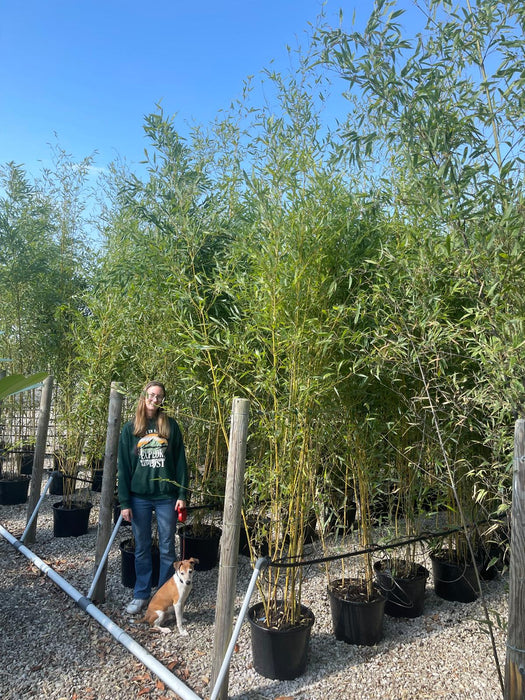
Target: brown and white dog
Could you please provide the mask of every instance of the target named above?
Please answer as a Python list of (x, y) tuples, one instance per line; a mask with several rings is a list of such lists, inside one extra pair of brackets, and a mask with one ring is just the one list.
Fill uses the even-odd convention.
[(174, 573), (154, 595), (149, 604), (143, 619), (155, 628), (164, 633), (170, 632), (169, 628), (161, 626), (165, 619), (174, 612), (179, 633), (183, 636), (187, 636), (188, 632), (184, 629), (183, 607), (192, 587), (193, 574), (195, 565), (199, 563), (198, 559), (192, 557), (186, 560), (174, 562)]

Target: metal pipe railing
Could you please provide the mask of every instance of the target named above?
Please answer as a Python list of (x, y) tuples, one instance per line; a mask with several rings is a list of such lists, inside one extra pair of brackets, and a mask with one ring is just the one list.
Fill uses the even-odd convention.
[(33, 522), (37, 516), (41, 505), (45, 496), (47, 493), (54, 478), (55, 474), (51, 473), (50, 477), (48, 479), (40, 497), (34, 509), (23, 533), (20, 540), (23, 543), (25, 540)]
[(87, 598), (91, 600), (93, 596), (96, 586), (104, 568), (107, 559), (112, 545), (120, 527), (123, 518), (121, 512), (117, 521), (115, 525), (112, 533), (99, 564), (94, 576), (91, 586), (87, 595)]
[(184, 700), (200, 700), (202, 699), (172, 673), (168, 669), (96, 607), (88, 598), (84, 596), (47, 564), (12, 535), (0, 524), (0, 534), (36, 566), (77, 603), (79, 607), (93, 618), (103, 627), (121, 644), (153, 672), (172, 690)]

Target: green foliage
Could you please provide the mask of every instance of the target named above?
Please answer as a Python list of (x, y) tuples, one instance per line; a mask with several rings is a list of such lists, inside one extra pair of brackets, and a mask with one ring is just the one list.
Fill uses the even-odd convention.
[(53, 306), (56, 299), (54, 287), (56, 282), (52, 261), (56, 250), (52, 240), (52, 217), (49, 203), (30, 184), (22, 168), (11, 163), (1, 170), (1, 185), (5, 193), (0, 200), (0, 307), (1, 331), (0, 340), (2, 356), (13, 360), (15, 371), (25, 372), (39, 366), (45, 366), (53, 352), (53, 316)]
[[(146, 153), (141, 177), (115, 162), (104, 183), (106, 201), (100, 221), (102, 245), (95, 259), (85, 233), (83, 185), (90, 159), (75, 168), (59, 150), (54, 174), (48, 172), (41, 187), (31, 186), (19, 166), (7, 166), (0, 205), (2, 353), (25, 371), (43, 357), (54, 368), (60, 388), (61, 425), (75, 457), (99, 453), (109, 384), (116, 379), (134, 396), (146, 380), (157, 378), (168, 386), (167, 406), (183, 424), (196, 500), (218, 495), (226, 465), (229, 408), (234, 395), (248, 397), (252, 404), (245, 508), (269, 516), (270, 557), (303, 555), (305, 527), (313, 510), (322, 524), (325, 504), (333, 508), (355, 493), (360, 501), (363, 545), (367, 543), (374, 506), (386, 492), (412, 535), (420, 503), (432, 493), (436, 505), (446, 506), (453, 522), (502, 512), (508, 507), (513, 418), (523, 412), (524, 317), (523, 176), (523, 8), (516, 0), (451, 3), (428, 0), (423, 29), (412, 39), (405, 36), (396, 4), (377, 1), (363, 32), (323, 27), (289, 76), (265, 72), (266, 105), (253, 105), (250, 83), (239, 102), (209, 128), (199, 127), (184, 139), (160, 108), (145, 118)], [(285, 623), (299, 613), (301, 572), (271, 570), (262, 592), (270, 617), (279, 596), (286, 601)], [(328, 77), (343, 81), (349, 109), (332, 129), (323, 124), (322, 107), (329, 94)], [(370, 581), (371, 562), (364, 563)]]
[[(379, 257), (374, 300), (369, 306), (374, 318), (368, 343), (371, 350), (369, 369), (398, 395), (398, 410), (408, 411), (409, 420), (429, 444), (428, 425), (436, 437), (436, 421), (446, 436), (443, 445), (429, 443), (430, 471), (445, 486), (463, 489), (468, 504), (474, 489), (478, 506), (483, 505), (483, 494), (504, 494), (508, 489), (508, 459), (511, 435), (509, 418), (520, 410), (523, 399), (523, 375), (519, 367), (523, 360), (523, 301), (518, 280), (524, 273), (523, 245), (519, 240), (523, 226), (522, 189), (523, 112), (515, 107), (523, 101), (523, 74), (518, 68), (522, 46), (523, 9), (518, 2), (479, 2), (476, 7), (429, 1), (426, 26), (413, 43), (402, 34), (402, 16), (393, 3), (377, 2), (364, 31), (348, 33), (327, 28), (318, 35), (319, 58), (335, 69), (364, 98), (366, 107), (355, 121), (366, 130), (343, 135), (341, 149), (359, 162), (375, 151), (390, 155), (381, 169), (376, 165), (383, 201), (389, 201), (393, 232)], [(435, 467), (444, 460), (453, 465), (453, 483)]]
[(25, 376), (16, 374), (0, 377), (0, 400), (19, 393), (28, 390), (38, 387), (48, 374), (44, 372), (40, 372), (29, 376)]

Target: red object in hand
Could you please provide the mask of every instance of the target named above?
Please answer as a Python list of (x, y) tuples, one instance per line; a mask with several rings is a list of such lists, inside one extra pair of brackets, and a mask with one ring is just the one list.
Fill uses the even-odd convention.
[(187, 517), (187, 510), (184, 506), (183, 508), (177, 507), (178, 513), (178, 521), (183, 523), (186, 521)]

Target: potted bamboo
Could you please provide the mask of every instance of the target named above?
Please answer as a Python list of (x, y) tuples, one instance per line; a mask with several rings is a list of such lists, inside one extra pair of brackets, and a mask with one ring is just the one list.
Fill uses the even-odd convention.
[(441, 544), (433, 549), (430, 555), (432, 566), (435, 594), (446, 600), (461, 602), (473, 602), (479, 597), (479, 589), (477, 581), (476, 566), (472, 561), (465, 542), (462, 538), (457, 539), (455, 543), (451, 543), (452, 538), (448, 537), (448, 545)]
[[(388, 535), (390, 539), (398, 540), (411, 539), (417, 534), (417, 519), (420, 513), (421, 491), (419, 474), (426, 471), (417, 461), (424, 450), (418, 449), (417, 432), (406, 424), (406, 414), (397, 425), (397, 441), (394, 433), (391, 439), (393, 447), (392, 471), (389, 477), (389, 483), (395, 484), (394, 497), (390, 507), (391, 519)], [(379, 586), (386, 596), (385, 613), (391, 616), (413, 618), (423, 614), (426, 584), (430, 572), (425, 566), (417, 561), (417, 543), (413, 541), (389, 551), (384, 557), (374, 563), (374, 569)]]
[(478, 570), (483, 562), (477, 560), (479, 540), (476, 531), (469, 529), (469, 523), (476, 522), (478, 510), (473, 498), (473, 487), (469, 470), (463, 459), (456, 463), (452, 463), (449, 470), (449, 483), (444, 490), (443, 499), (447, 506), (447, 524), (451, 532), (430, 542), (430, 556), (432, 567), (435, 593), (440, 597), (449, 600), (461, 602), (474, 602), (480, 595), (480, 579)]
[(434, 588), (436, 595), (446, 600), (461, 602), (474, 602), (479, 596), (479, 577), (477, 569), (481, 563), (472, 558), (473, 544), (469, 545), (464, 533), (458, 525), (457, 531), (437, 539), (431, 543), (430, 556), (434, 582)]
[(21, 455), (10, 452), (5, 448), (0, 466), (0, 505), (11, 505), (23, 503), (27, 502), (30, 480), (30, 475), (21, 473)]
[(324, 504), (321, 520), (322, 529), (326, 534), (332, 533), (339, 539), (343, 538), (350, 533), (356, 526), (356, 520), (357, 508), (353, 475), (349, 465), (339, 455), (335, 454), (328, 458), (323, 460), (323, 469), (320, 488)]
[(242, 520), (239, 541), (239, 554), (249, 557), (254, 561), (262, 556), (268, 556), (269, 547), (268, 544), (268, 533), (270, 522), (269, 518), (260, 513), (251, 510), (249, 514), (242, 512)]
[(20, 449), (20, 455), (21, 459), (20, 470), (21, 474), (31, 475), (32, 473), (35, 449), (35, 442), (34, 438), (25, 438), (22, 445)]
[[(282, 560), (293, 561), (303, 558), (305, 537), (313, 494), (312, 474), (315, 470), (309, 450), (310, 430), (303, 418), (296, 413), (285, 417), (277, 412), (270, 417), (274, 422), (273, 428), (267, 432), (271, 449), (263, 451), (270, 456), (270, 463), (259, 464), (259, 476), (264, 483), (261, 491), (266, 493), (267, 543), (269, 557), (274, 561)], [(301, 602), (302, 567), (275, 567), (268, 568), (264, 583), (258, 582), (258, 588), (261, 600), (250, 608), (248, 612), (252, 639), (252, 653), (255, 670), (265, 677), (286, 680), (294, 678), (305, 672), (311, 631), (315, 620), (313, 612)], [(275, 441), (275, 435), (282, 435), (283, 424), (287, 424), (290, 431), (284, 441)], [(278, 426), (274, 425), (276, 421), (284, 421)]]
[[(28, 495), (30, 476), (22, 473), (22, 455), (12, 451), (3, 439), (0, 446), (0, 503), (6, 505), (25, 503)], [(19, 374), (8, 375), (0, 378), (0, 401), (19, 393), (39, 386), (46, 376), (46, 372), (40, 372), (27, 377)]]
[(386, 597), (374, 579), (371, 551), (367, 551), (372, 543), (371, 530), (371, 489), (373, 464), (371, 459), (367, 458), (367, 452), (362, 439), (357, 430), (349, 438), (349, 464), (353, 465), (359, 504), (359, 545), (363, 552), (360, 556), (361, 564), (359, 576), (351, 576), (346, 573), (346, 560), (341, 561), (341, 574), (339, 578), (329, 580), (327, 588), (331, 611), (334, 634), (337, 639), (350, 644), (373, 645), (380, 641), (383, 635), (383, 621)]
[(423, 614), (426, 582), (429, 576), (428, 568), (414, 561), (412, 554), (403, 556), (397, 552), (373, 564), (379, 586), (386, 596), (385, 613), (394, 617), (401, 617), (414, 618)]
[(182, 560), (192, 557), (200, 561), (194, 566), (197, 571), (209, 570), (217, 566), (222, 529), (213, 522), (213, 511), (222, 511), (224, 500), (225, 476), (221, 472), (206, 468), (194, 481), (194, 486), (190, 492), (188, 508), (188, 520), (179, 523), (178, 530), (180, 542), (180, 555)]
[(85, 447), (85, 457), (86, 469), (91, 486), (91, 490), (97, 492), (101, 491), (103, 475), (106, 437), (106, 405), (99, 400), (91, 413), (89, 424), (86, 429), (87, 437)]
[(31, 475), (34, 450), (31, 453), (29, 444), (26, 440), (22, 446), (10, 445), (2, 441), (0, 460), (0, 504), (9, 505), (25, 503), (27, 499)]
[(74, 450), (68, 453), (67, 448), (63, 451), (56, 454), (59, 478), (62, 478), (62, 500), (53, 503), (53, 533), (55, 537), (79, 536), (87, 533), (89, 525), (89, 519), (92, 506), (90, 499), (90, 490), (86, 488), (76, 489), (76, 480), (80, 468), (78, 451)]
[(62, 500), (53, 503), (54, 536), (59, 537), (83, 535), (87, 533), (92, 506), (90, 487), (76, 487), (88, 437), (88, 431), (94, 415), (98, 415), (98, 406), (91, 392), (91, 387), (75, 383), (74, 376), (67, 376), (58, 393), (57, 407), (58, 413), (58, 425), (62, 447), (55, 452), (55, 487), (54, 492), (62, 496)]

